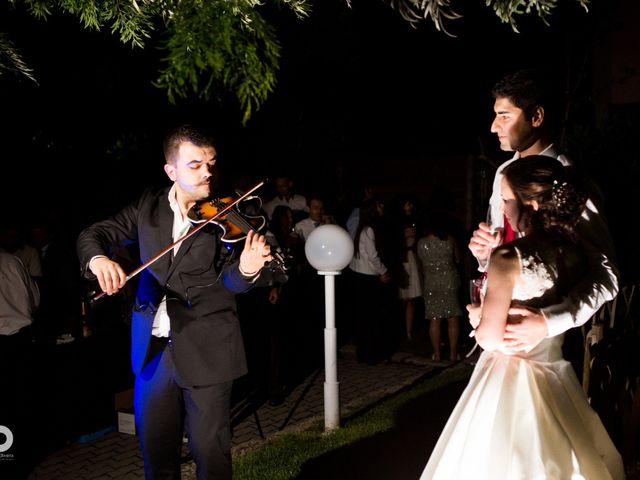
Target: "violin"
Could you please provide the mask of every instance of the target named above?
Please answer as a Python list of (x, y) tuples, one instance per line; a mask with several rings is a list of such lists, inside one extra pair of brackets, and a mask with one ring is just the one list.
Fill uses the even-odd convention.
[[(253, 230), (257, 232), (266, 225), (266, 219), (261, 216), (250, 216), (242, 214), (238, 208), (238, 204), (245, 200), (259, 198), (251, 197), (252, 193), (264, 185), (265, 181), (261, 181), (244, 193), (235, 198), (214, 199), (197, 202), (187, 214), (195, 222), (199, 224), (173, 243), (159, 252), (142, 265), (127, 275), (125, 283), (168, 253), (179, 243), (194, 235), (210, 223), (218, 224), (224, 230), (223, 241), (233, 243), (245, 239), (249, 231)], [(278, 268), (284, 273), (287, 269), (285, 256), (280, 249), (271, 247), (271, 254), (273, 259), (264, 267), (272, 270)], [(90, 299), (92, 303), (107, 295), (101, 292)]]
[[(266, 220), (264, 216), (252, 216), (242, 212), (239, 207), (240, 201), (224, 214), (212, 220), (212, 223), (220, 227), (223, 231), (222, 241), (228, 243), (235, 243), (245, 239), (250, 230), (259, 231), (263, 230), (266, 224)], [(221, 210), (233, 203), (234, 199), (232, 196), (222, 198), (213, 198), (199, 201), (194, 204), (186, 214), (193, 222), (197, 224), (216, 216)], [(259, 197), (247, 197), (242, 200), (247, 201), (255, 199), (259, 199)]]
[[(244, 240), (249, 231), (262, 232), (266, 225), (266, 217), (259, 215), (250, 215), (241, 211), (240, 207), (241, 203), (253, 200), (262, 201), (256, 196), (243, 196), (240, 201), (231, 196), (207, 199), (196, 202), (186, 214), (194, 223), (209, 222), (218, 226), (224, 231), (220, 240), (231, 245)], [(279, 247), (271, 245), (272, 260), (264, 267), (272, 270), (279, 269), (284, 273), (288, 268), (287, 258)]]

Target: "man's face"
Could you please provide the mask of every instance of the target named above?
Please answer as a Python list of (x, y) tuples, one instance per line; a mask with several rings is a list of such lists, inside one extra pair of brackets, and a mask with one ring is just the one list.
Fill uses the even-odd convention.
[(324, 208), (322, 200), (313, 199), (310, 203), (309, 208), (309, 216), (312, 220), (317, 221), (321, 221), (324, 214)]
[(210, 180), (211, 182), (212, 172), (217, 160), (217, 153), (214, 147), (198, 147), (189, 142), (183, 142), (179, 147), (174, 162), (165, 164), (165, 171), (171, 180), (175, 182), (176, 190), (177, 195), (189, 201), (197, 201), (206, 198), (210, 195), (211, 189)]
[(501, 149), (505, 151), (514, 151), (523, 152), (538, 140), (538, 133), (532, 123), (531, 119), (527, 118), (523, 110), (517, 107), (507, 98), (502, 97), (496, 99), (494, 104), (495, 118), (491, 125), (491, 132), (497, 134)]
[(290, 180), (286, 178), (277, 178), (275, 182), (276, 190), (278, 195), (282, 197), (288, 197), (288, 196), (290, 192), (291, 184)]

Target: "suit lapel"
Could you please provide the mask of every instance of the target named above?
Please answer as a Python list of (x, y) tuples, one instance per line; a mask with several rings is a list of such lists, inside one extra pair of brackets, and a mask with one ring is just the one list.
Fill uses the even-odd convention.
[[(155, 254), (173, 243), (172, 237), (173, 221), (173, 211), (171, 210), (166, 192), (159, 198), (158, 207), (155, 213), (155, 225), (157, 226), (156, 237), (157, 239), (156, 247), (152, 254)], [(168, 276), (167, 273), (170, 267), (172, 254), (168, 252), (153, 265), (152, 268), (164, 282)], [(153, 230), (149, 233), (153, 236)]]
[(188, 251), (199, 234), (201, 232), (198, 232), (182, 242), (175, 257), (173, 259), (170, 266), (168, 271), (167, 278), (172, 274), (177, 266)]

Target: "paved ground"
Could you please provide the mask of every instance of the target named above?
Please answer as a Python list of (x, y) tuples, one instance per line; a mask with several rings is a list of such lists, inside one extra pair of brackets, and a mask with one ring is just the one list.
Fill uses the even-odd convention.
[[(90, 442), (73, 444), (49, 456), (34, 469), (29, 478), (35, 480), (71, 479), (86, 480), (143, 479), (142, 461), (136, 436), (115, 432), (110, 432)], [(443, 367), (427, 360), (420, 352), (395, 353), (392, 363), (370, 366), (357, 363), (347, 347), (338, 362), (338, 370), (342, 413), (346, 415), (351, 411), (376, 402), (410, 385), (434, 370)], [(234, 429), (232, 454), (259, 447), (268, 438), (283, 430), (300, 429), (309, 423), (323, 418), (323, 391), (324, 373), (321, 369), (310, 374), (305, 381), (296, 387), (281, 405), (273, 406), (265, 403), (258, 408), (256, 416), (248, 415)], [(193, 461), (183, 463), (183, 479), (195, 478)], [(442, 406), (445, 410), (453, 408), (452, 404)], [(334, 478), (332, 474), (323, 478)]]
[[(404, 479), (418, 479), (452, 409), (464, 388), (466, 381), (460, 381), (422, 395), (403, 406), (391, 429), (326, 454), (305, 464), (297, 480)], [(92, 441), (73, 444), (50, 455), (36, 467), (28, 478), (36, 480), (74, 479), (81, 480), (114, 480), (143, 479), (143, 467), (136, 436), (115, 432), (110, 432)], [(424, 357), (424, 345), (414, 350), (395, 354), (391, 363), (372, 366), (357, 363), (347, 348), (338, 362), (342, 413), (343, 417), (382, 400), (449, 365), (435, 364)], [(277, 406), (262, 404), (256, 411), (257, 418), (247, 414), (234, 428), (232, 454), (237, 455), (248, 450), (260, 448), (270, 438), (282, 432), (303, 429), (312, 422), (323, 421), (323, 390), (324, 372), (319, 370), (312, 373), (288, 395), (284, 403)], [(182, 467), (182, 480), (195, 480), (195, 465), (186, 459)], [(629, 473), (628, 480), (640, 480), (640, 468)], [(475, 355), (462, 362), (470, 363), (475, 359)], [(467, 368), (462, 365), (454, 368)]]

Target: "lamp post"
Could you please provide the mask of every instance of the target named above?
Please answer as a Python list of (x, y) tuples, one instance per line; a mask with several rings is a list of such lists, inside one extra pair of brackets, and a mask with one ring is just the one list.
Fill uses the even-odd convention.
[(325, 379), (324, 388), (325, 422), (325, 432), (339, 427), (339, 383), (337, 379), (337, 332), (335, 326), (335, 276), (340, 274), (342, 269), (348, 265), (353, 256), (354, 246), (351, 238), (347, 231), (336, 225), (321, 225), (311, 232), (305, 244), (305, 255), (309, 262), (319, 273), (325, 277), (325, 328), (324, 332), (325, 358)]

